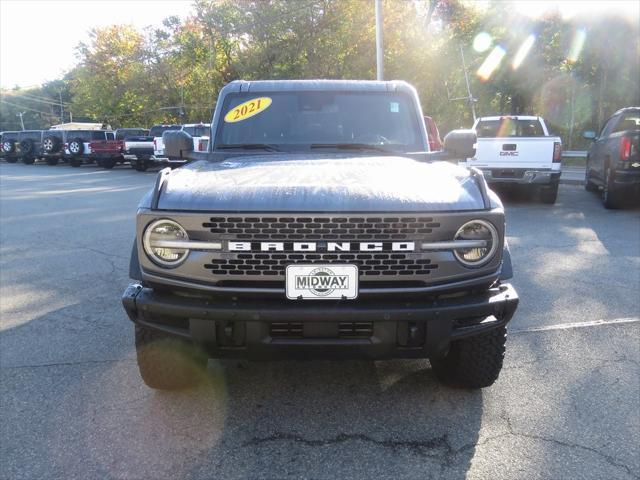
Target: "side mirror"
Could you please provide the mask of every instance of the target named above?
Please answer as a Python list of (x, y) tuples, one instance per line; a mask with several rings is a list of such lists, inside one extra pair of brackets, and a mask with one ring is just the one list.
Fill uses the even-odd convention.
[(597, 139), (596, 138), (596, 133), (593, 131), (587, 131), (583, 132), (583, 138), (593, 140)]
[(477, 134), (474, 130), (460, 129), (449, 132), (444, 139), (444, 151), (448, 158), (461, 160), (464, 159), (474, 157), (476, 153)]
[(194, 147), (193, 138), (186, 132), (179, 130), (164, 131), (162, 136), (164, 144), (164, 154), (170, 159), (186, 159), (190, 158), (190, 154), (194, 151)]

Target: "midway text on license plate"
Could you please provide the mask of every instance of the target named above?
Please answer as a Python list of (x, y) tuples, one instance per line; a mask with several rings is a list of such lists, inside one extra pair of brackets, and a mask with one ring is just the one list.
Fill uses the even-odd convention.
[(288, 299), (355, 299), (358, 295), (358, 267), (354, 265), (337, 265), (333, 264), (321, 265), (289, 265), (286, 269), (286, 294)]

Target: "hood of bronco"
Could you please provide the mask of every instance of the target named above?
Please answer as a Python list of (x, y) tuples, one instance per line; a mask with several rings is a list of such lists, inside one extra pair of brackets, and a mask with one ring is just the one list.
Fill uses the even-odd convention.
[(326, 156), (297, 154), (270, 154), (233, 157), (221, 162), (197, 161), (171, 172), (166, 179), (159, 197), (158, 208), (166, 210), (244, 212), (284, 212), (288, 211), (315, 212), (347, 211), (379, 212), (468, 210), (484, 209), (483, 197), (475, 181), (467, 169), (445, 162), (422, 162), (408, 158), (392, 156)]

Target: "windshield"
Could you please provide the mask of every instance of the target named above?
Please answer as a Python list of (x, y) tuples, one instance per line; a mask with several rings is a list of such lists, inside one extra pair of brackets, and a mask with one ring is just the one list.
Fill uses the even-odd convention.
[(504, 118), (497, 120), (481, 120), (476, 128), (478, 137), (485, 138), (524, 137), (545, 137), (540, 121), (536, 119), (528, 120), (520, 119)]
[(208, 137), (209, 135), (209, 125), (205, 125), (201, 126), (188, 126), (184, 127), (184, 131), (193, 137)]
[(613, 131), (613, 133), (631, 130), (640, 130), (640, 111), (634, 111), (632, 112), (625, 113)]
[(170, 126), (156, 126), (152, 127), (150, 131), (149, 136), (156, 137), (161, 137), (163, 133), (164, 132), (170, 130), (178, 130), (182, 129), (180, 125), (172, 125)]
[(218, 128), (215, 148), (267, 145), (285, 150), (289, 149), (330, 148), (352, 147), (365, 149), (369, 146), (390, 151), (422, 151), (421, 138), (412, 99), (408, 95), (382, 92), (321, 92), (293, 91), (285, 92), (231, 94), (226, 97)]
[(143, 129), (120, 129), (116, 131), (116, 139), (118, 140), (122, 140), (126, 138), (126, 137), (137, 136), (146, 136), (148, 133), (148, 131)]

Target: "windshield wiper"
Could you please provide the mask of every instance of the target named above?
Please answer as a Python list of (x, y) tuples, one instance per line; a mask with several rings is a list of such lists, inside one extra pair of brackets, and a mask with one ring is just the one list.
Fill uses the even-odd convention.
[(335, 143), (331, 144), (327, 143), (322, 144), (311, 144), (310, 147), (312, 149), (330, 148), (342, 150), (358, 150), (362, 151), (366, 150), (370, 150), (382, 152), (391, 152), (383, 147), (370, 144), (360, 143)]
[(215, 146), (215, 149), (224, 150), (238, 149), (245, 150), (261, 150), (278, 152), (283, 151), (275, 144), (263, 144), (255, 143), (253, 144), (233, 144), (219, 145)]

